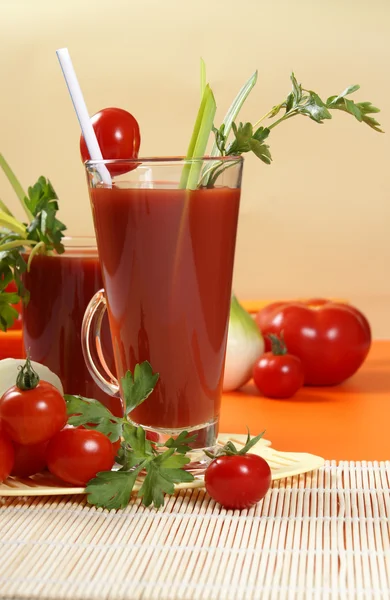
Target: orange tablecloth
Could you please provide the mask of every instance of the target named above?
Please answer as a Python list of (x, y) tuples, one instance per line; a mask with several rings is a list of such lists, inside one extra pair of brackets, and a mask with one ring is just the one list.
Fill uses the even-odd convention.
[(252, 382), (237, 392), (225, 394), (222, 401), (221, 431), (243, 433), (249, 425), (252, 436), (266, 430), (265, 437), (271, 440), (274, 447), (279, 450), (309, 452), (320, 455), (327, 459), (344, 460), (390, 460), (390, 341), (375, 341), (364, 365), (355, 375), (343, 384), (333, 387), (315, 387), (303, 388), (290, 400), (272, 400), (260, 396)]

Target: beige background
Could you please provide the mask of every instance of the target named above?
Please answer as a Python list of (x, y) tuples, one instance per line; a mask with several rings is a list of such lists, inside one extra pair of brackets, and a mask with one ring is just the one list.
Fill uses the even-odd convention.
[[(384, 111), (378, 117), (385, 130), (390, 130), (389, 106), (390, 90), (390, 0), (275, 0), (269, 3), (262, 0), (164, 0), (0, 0), (1, 150), (27, 188), (41, 174), (50, 177), (61, 199), (61, 215), (72, 235), (93, 232), (83, 171), (78, 152), (79, 129), (55, 54), (57, 47), (68, 46), (91, 114), (108, 105), (130, 109), (141, 125), (143, 155), (185, 153), (199, 99), (199, 56), (204, 57), (218, 106), (218, 122), (244, 81), (257, 67), (260, 80), (242, 112), (242, 119), (255, 121), (273, 105), (285, 99), (290, 87), (289, 74), (293, 69), (303, 84), (325, 97), (339, 92), (352, 82), (362, 85), (355, 98), (372, 101)], [(390, 337), (390, 243), (388, 234), (390, 223), (390, 137), (378, 134), (341, 112), (323, 126), (299, 117), (275, 129), (270, 140), (274, 163), (269, 168), (251, 155), (246, 162), (235, 271), (235, 291), (242, 299), (322, 295), (348, 298), (367, 313), (377, 337)], [(0, 176), (0, 197), (16, 207), (7, 183)]]

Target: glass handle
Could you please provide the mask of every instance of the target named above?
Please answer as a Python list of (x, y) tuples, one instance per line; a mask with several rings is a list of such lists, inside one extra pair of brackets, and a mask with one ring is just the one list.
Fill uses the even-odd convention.
[(105, 295), (103, 288), (94, 295), (86, 309), (83, 319), (81, 336), (82, 340), (82, 349), (85, 361), (90, 374), (97, 385), (106, 393), (112, 396), (119, 396), (119, 385), (117, 380), (110, 370), (103, 355), (101, 340), (101, 327), (103, 318), (107, 308)]

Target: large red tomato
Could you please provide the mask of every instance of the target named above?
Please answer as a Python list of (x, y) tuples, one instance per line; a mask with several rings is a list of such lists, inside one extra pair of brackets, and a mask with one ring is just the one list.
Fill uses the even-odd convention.
[(371, 333), (369, 324), (365, 316), (357, 309), (347, 304), (335, 303), (322, 299), (316, 299), (306, 302), (299, 302), (275, 303), (267, 306), (256, 315), (256, 321), (264, 336), (271, 333), (283, 336), (290, 353), (301, 358), (304, 369), (306, 385), (336, 385), (353, 375), (359, 368), (367, 356), (371, 342)]

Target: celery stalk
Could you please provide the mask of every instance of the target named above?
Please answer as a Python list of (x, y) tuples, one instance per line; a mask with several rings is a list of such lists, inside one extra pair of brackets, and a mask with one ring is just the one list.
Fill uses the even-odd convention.
[(18, 221), (12, 216), (4, 211), (0, 209), (0, 226), (26, 237), (26, 227)]
[[(216, 105), (214, 96), (208, 83), (204, 90), (203, 97), (198, 112), (193, 132), (187, 152), (186, 159), (190, 160), (203, 157), (205, 152), (210, 134), (212, 130), (213, 122), (216, 110)], [(202, 165), (201, 160), (187, 163), (183, 168), (180, 184), (180, 188), (195, 189), (197, 185)]]
[[(224, 134), (227, 138), (231, 130), (232, 124), (236, 118), (239, 112), (250, 92), (253, 88), (256, 83), (257, 79), (257, 70), (253, 74), (242, 87), (233, 101), (227, 112), (223, 121), (224, 126), (225, 124)], [(211, 156), (219, 156), (220, 152), (215, 141), (211, 152)]]
[(25, 200), (27, 196), (17, 178), (1, 153), (0, 155), (0, 166), (3, 170), (7, 178), (14, 190), (20, 201), (27, 216), (30, 223), (34, 217), (28, 208), (26, 204)]
[(201, 69), (200, 74), (201, 94), (201, 100), (203, 97), (204, 92), (206, 85), (206, 66), (204, 61), (201, 57)]

